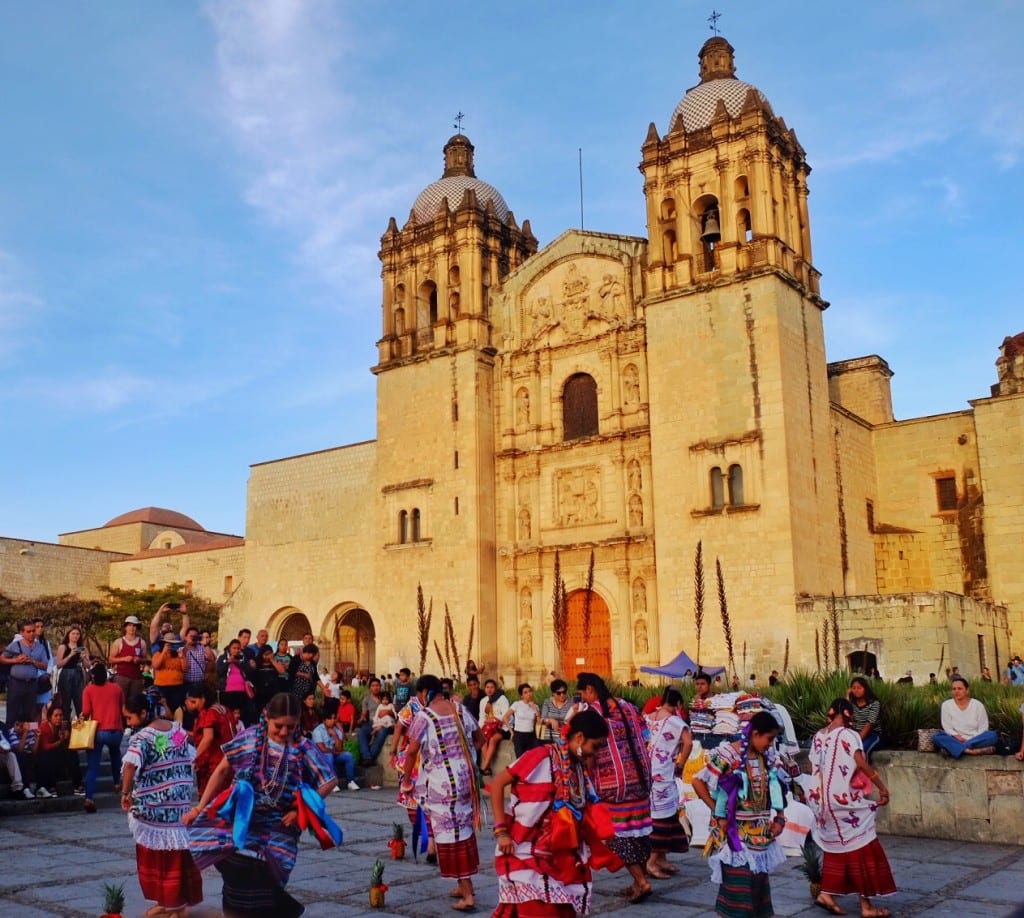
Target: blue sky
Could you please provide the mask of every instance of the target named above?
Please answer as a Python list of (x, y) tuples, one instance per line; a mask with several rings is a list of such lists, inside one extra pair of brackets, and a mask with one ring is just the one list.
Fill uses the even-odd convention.
[[(583, 148), (586, 228), (602, 232), (645, 233), (638, 151), (652, 120), (663, 134), (679, 98), (698, 81), (696, 54), (707, 37), (710, 5), (621, 3), (339, 2), (64, 2), (0, 4), (0, 535), (47, 541), (149, 504), (177, 509), (216, 531), (244, 533), (248, 464), (375, 437), (375, 343), (380, 333), (379, 239), (392, 215), (402, 224), (418, 191), (441, 175), (443, 146), (458, 110), (476, 149), (477, 175), (500, 189), (520, 222), (528, 217), (542, 246), (579, 221), (577, 150)], [(1024, 202), (1023, 6), (1011, 0), (773, 4), (719, 0), (721, 33), (736, 47), (737, 75), (761, 89), (808, 151), (814, 260), (822, 279), (829, 360), (879, 353), (890, 362), (897, 418), (959, 410), (988, 393), (1001, 338), (1024, 330), (1019, 283)]]

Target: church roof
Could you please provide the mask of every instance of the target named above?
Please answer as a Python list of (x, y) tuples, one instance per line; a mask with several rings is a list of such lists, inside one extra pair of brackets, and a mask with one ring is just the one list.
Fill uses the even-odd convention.
[(146, 507), (127, 512), (108, 521), (101, 529), (133, 523), (148, 523), (168, 528), (179, 528), (197, 531), (205, 531), (203, 527), (195, 520), (181, 513), (163, 508), (151, 507)]
[(761, 103), (770, 109), (769, 102), (762, 92), (750, 84), (735, 78), (734, 49), (722, 36), (716, 36), (706, 41), (699, 54), (701, 82), (687, 91), (677, 106), (670, 120), (669, 132), (682, 130), (688, 133), (709, 127), (721, 102), (730, 118), (739, 117), (751, 90)]
[(441, 179), (427, 186), (416, 198), (412, 209), (417, 222), (427, 222), (435, 217), (442, 198), (447, 198), (449, 207), (454, 210), (459, 206), (467, 189), (474, 192), (480, 205), (485, 206), (490, 201), (498, 218), (504, 223), (509, 213), (509, 207), (497, 189), (476, 177), (473, 162), (473, 146), (465, 135), (459, 134), (451, 137), (445, 146), (445, 170)]

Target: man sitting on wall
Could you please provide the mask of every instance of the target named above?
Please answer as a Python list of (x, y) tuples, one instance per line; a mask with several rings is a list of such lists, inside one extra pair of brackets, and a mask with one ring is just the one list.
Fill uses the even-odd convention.
[(963, 676), (956, 675), (951, 678), (952, 697), (941, 704), (941, 720), (942, 730), (934, 735), (933, 742), (942, 751), (956, 759), (964, 755), (994, 754), (998, 738), (996, 733), (990, 730), (987, 711), (980, 701), (970, 698), (969, 683)]

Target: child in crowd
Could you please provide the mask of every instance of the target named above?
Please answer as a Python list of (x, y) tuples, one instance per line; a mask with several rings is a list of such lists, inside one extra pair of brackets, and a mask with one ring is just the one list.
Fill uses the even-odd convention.
[(397, 717), (397, 713), (391, 698), (391, 695), (387, 692), (381, 692), (380, 699), (377, 709), (372, 721), (371, 745), (381, 730), (388, 730), (394, 728)]

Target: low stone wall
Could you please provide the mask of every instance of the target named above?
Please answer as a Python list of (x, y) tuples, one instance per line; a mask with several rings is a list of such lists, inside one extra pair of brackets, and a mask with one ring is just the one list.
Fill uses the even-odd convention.
[(878, 809), (878, 831), (889, 834), (940, 838), (977, 842), (1024, 845), (1024, 766), (1012, 756), (965, 756), (956, 760), (933, 753), (878, 751), (872, 754), (872, 763), (891, 792), (890, 805)]

